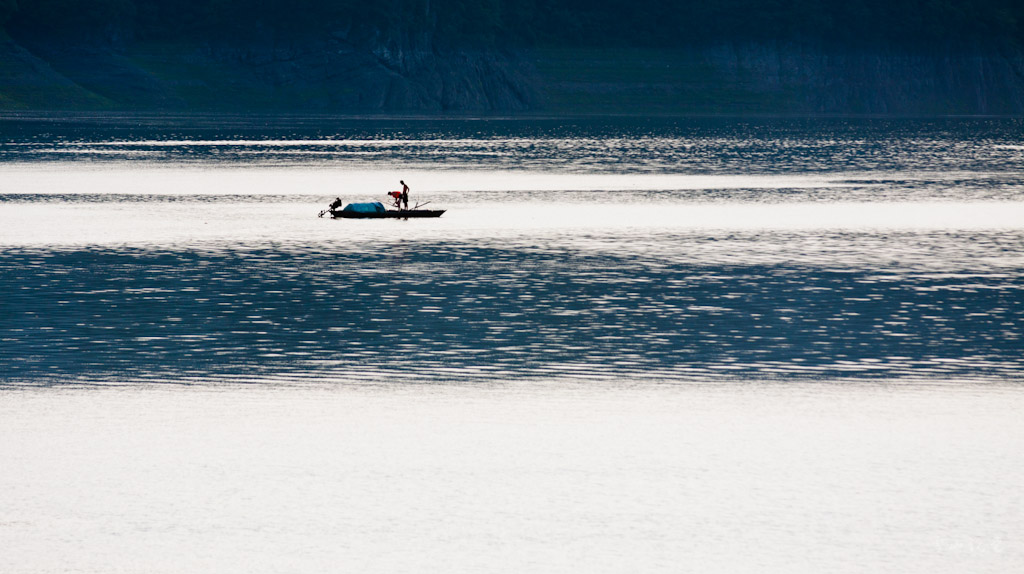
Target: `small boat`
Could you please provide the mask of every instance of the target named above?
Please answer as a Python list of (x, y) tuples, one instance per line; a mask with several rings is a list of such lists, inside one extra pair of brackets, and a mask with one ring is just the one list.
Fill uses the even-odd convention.
[(423, 218), (439, 217), (447, 210), (409, 209), (387, 210), (379, 201), (369, 203), (354, 203), (346, 205), (342, 210), (330, 209), (326, 212), (333, 218)]
[(332, 218), (433, 218), (440, 217), (446, 210), (409, 209), (411, 210), (386, 210), (382, 212), (374, 212), (370, 213), (362, 212), (347, 212), (343, 210), (330, 210), (329, 212)]

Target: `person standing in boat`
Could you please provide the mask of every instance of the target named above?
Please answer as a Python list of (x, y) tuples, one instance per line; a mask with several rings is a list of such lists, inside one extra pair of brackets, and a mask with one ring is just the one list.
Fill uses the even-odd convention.
[(403, 187), (401, 194), (401, 201), (404, 205), (404, 209), (408, 210), (408, 205), (409, 187), (405, 184), (404, 180), (400, 180), (400, 183)]

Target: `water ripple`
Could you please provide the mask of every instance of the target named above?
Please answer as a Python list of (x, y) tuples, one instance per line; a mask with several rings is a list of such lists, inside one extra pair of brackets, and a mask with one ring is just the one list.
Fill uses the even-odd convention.
[[(882, 258), (867, 263), (872, 244), (862, 245), (864, 261), (848, 258), (829, 269), (831, 242), (822, 240), (817, 257), (783, 263), (750, 250), (741, 262), (737, 246), (694, 236), (660, 237), (661, 249), (641, 255), (626, 250), (597, 250), (556, 244), (524, 250), (514, 245), (444, 242), (396, 254), (351, 246), (324, 257), (322, 245), (292, 245), (285, 249), (250, 249), (227, 245), (205, 249), (12, 249), (0, 254), (0, 374), (3, 381), (148, 380), (307, 378), (370, 380), (407, 377), (428, 380), (551, 378), (713, 379), (744, 377), (1019, 377), (1024, 370), (1024, 281), (1018, 267), (997, 272), (930, 268), (930, 257), (959, 245), (943, 233), (870, 238), (899, 245), (911, 256), (893, 267)], [(783, 233), (756, 241), (766, 253), (795, 237)], [(970, 239), (975, 252), (998, 248), (1000, 235)], [(714, 262), (727, 250), (735, 256)]]

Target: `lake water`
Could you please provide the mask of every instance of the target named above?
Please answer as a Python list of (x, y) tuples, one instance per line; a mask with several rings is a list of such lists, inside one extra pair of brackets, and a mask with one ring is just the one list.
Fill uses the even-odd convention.
[[(98, 116), (92, 117), (0, 117), (0, 504), (0, 571), (11, 572), (596, 571), (1004, 572), (1023, 568), (1024, 462), (1024, 134), (1022, 120), (466, 120)], [(403, 178), (411, 187), (411, 202), (448, 210), (440, 219), (359, 221), (316, 217), (329, 201), (383, 201)]]

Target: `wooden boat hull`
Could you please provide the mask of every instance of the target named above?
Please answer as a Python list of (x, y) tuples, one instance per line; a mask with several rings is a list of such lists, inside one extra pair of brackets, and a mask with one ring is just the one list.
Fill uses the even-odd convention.
[(439, 217), (447, 210), (431, 210), (417, 209), (415, 210), (392, 210), (381, 212), (372, 212), (368, 213), (338, 210), (332, 210), (329, 212), (332, 218), (378, 219), (381, 218), (434, 218)]

